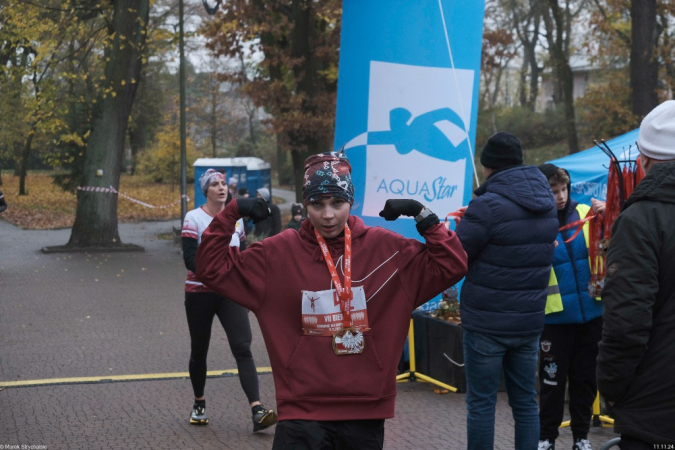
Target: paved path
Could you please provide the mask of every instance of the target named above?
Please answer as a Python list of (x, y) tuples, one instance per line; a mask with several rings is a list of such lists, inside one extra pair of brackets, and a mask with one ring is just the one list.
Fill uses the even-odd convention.
[(296, 202), (296, 198), (295, 191), (288, 190), (277, 188), (273, 188), (272, 195), (284, 199), (284, 203), (278, 205), (281, 211), (287, 210), (290, 211), (291, 205)]
[[(71, 230), (23, 231), (0, 220), (0, 382), (89, 377), (107, 378), (149, 374), (186, 372), (189, 354), (188, 331), (184, 313), (182, 288), (185, 272), (179, 248), (170, 241), (157, 239), (158, 234), (169, 233), (179, 221), (120, 225), (122, 241), (144, 246), (144, 253), (60, 254), (41, 254), (41, 247), (66, 244)], [(252, 435), (248, 406), (236, 377), (209, 378), (206, 388), (208, 409), (211, 422), (207, 427), (190, 427), (187, 420), (192, 401), (190, 382), (186, 378), (81, 384), (71, 383), (25, 387), (5, 387), (0, 393), (0, 445), (44, 446), (48, 449), (271, 449), (273, 429)], [(460, 449), (466, 446), (464, 394), (436, 395), (427, 383), (399, 384), (396, 418), (386, 422), (385, 449)], [(222, 329), (214, 325), (208, 370), (223, 370), (236, 368)], [(513, 449), (513, 422), (504, 394), (500, 394), (497, 412), (495, 449)], [(270, 365), (255, 316), (251, 316), (254, 335), (253, 352), (258, 368)], [(260, 374), (262, 401), (274, 408), (274, 388), (271, 374)], [(596, 449), (615, 434), (609, 429), (592, 429), (591, 441)], [(569, 429), (564, 429), (557, 447), (571, 449), (572, 441)]]

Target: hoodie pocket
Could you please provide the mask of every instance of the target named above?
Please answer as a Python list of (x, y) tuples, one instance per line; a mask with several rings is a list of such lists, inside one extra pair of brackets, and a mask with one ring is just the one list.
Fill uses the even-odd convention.
[(373, 339), (370, 335), (365, 335), (365, 346), (362, 354), (341, 356), (335, 355), (332, 348), (332, 337), (316, 336), (302, 336), (289, 362), (287, 370), (293, 396), (298, 398), (309, 397), (380, 397), (383, 386), (382, 381), (384, 373), (383, 367), (377, 353)]

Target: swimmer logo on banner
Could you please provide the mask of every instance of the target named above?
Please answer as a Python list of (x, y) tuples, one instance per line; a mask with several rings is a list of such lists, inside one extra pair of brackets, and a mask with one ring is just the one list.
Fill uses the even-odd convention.
[[(413, 66), (372, 61), (370, 67), (370, 82), (369, 91), (365, 194), (362, 215), (376, 217), (388, 198), (415, 198), (432, 210), (440, 213), (453, 211), (462, 206), (466, 163), (470, 153), (465, 125), (471, 119), (467, 117), (461, 118), (454, 110), (460, 110), (458, 95), (447, 87), (454, 86), (452, 69)], [(469, 93), (473, 85), (473, 71), (456, 70), (460, 88)], [(434, 157), (439, 150), (457, 161), (451, 161)]]
[(344, 147), (352, 165), (356, 196), (353, 212), (362, 217), (367, 224), (383, 226), (409, 237), (419, 238), (412, 220), (383, 221), (378, 215), (387, 199), (412, 198), (426, 205), (442, 219), (448, 213), (468, 203), (471, 197), (474, 174), (473, 159), (476, 126), (484, 8), (484, 0), (344, 0), (340, 57), (335, 145), (336, 150)]

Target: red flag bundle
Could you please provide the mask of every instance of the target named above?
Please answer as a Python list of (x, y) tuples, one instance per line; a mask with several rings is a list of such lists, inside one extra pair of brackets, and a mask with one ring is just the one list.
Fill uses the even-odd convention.
[(605, 142), (602, 141), (603, 147), (597, 141), (595, 142), (610, 158), (610, 164), (608, 172), (606, 207), (604, 215), (599, 213), (589, 225), (589, 257), (591, 272), (591, 280), (589, 284), (589, 293), (595, 297), (599, 296), (605, 279), (605, 263), (607, 250), (610, 242), (612, 225), (620, 213), (625, 202), (645, 175), (640, 163), (635, 161), (618, 161)]

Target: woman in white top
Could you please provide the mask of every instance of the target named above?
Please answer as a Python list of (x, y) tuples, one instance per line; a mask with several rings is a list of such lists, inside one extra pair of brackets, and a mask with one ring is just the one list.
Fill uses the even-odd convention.
[[(191, 340), (191, 352), (189, 364), (189, 371), (195, 397), (195, 402), (190, 415), (190, 423), (196, 425), (208, 425), (208, 419), (205, 413), (205, 400), (204, 391), (207, 369), (206, 360), (210, 341), (213, 318), (217, 315), (226, 333), (231, 350), (236, 361), (241, 385), (252, 409), (253, 431), (259, 431), (276, 423), (277, 417), (273, 410), (268, 410), (260, 403), (257, 372), (250, 349), (252, 337), (247, 310), (214, 292), (198, 281), (195, 276), (196, 266), (196, 255), (203, 231), (207, 228), (214, 216), (224, 209), (227, 202), (231, 199), (224, 174), (209, 168), (199, 180), (201, 188), (207, 200), (205, 204), (187, 213), (183, 225), (181, 237), (184, 261), (188, 271), (185, 287), (185, 305)], [(245, 237), (243, 223), (240, 219), (230, 242), (231, 246), (239, 247), (241, 240)]]

